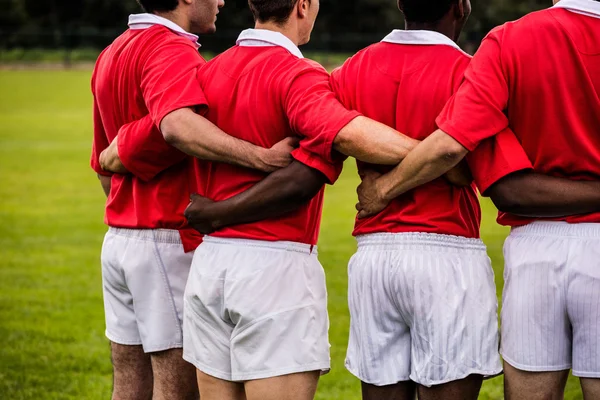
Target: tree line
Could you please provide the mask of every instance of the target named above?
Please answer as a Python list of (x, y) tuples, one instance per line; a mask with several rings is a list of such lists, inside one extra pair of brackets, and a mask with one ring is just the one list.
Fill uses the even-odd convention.
[[(141, 11), (139, 5), (133, 0), (0, 0), (0, 48), (74, 48), (85, 47), (101, 49), (107, 45), (118, 35), (126, 29), (127, 15)], [(353, 52), (380, 39), (393, 28), (403, 28), (403, 19), (394, 0), (321, 0), (320, 12), (310, 44), (305, 47), (309, 50), (337, 52)], [(468, 50), (473, 51), (485, 34), (494, 27), (507, 21), (517, 19), (529, 12), (552, 6), (550, 0), (491, 0), (487, 1), (473, 0), (472, 5), (473, 11), (462, 37), (461, 44)], [(217, 22), (217, 34), (201, 38), (204, 49), (218, 52), (230, 47), (241, 30), (253, 26), (252, 16), (245, 0), (227, 0)]]

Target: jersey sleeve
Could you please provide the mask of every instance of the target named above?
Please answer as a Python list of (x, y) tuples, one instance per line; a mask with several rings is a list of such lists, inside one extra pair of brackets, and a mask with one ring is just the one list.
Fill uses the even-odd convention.
[(198, 110), (208, 106), (207, 102), (201, 87), (197, 80), (197, 71), (204, 61), (193, 46), (185, 42), (173, 41), (167, 43), (151, 52), (143, 65), (140, 84), (144, 101), (154, 124), (159, 128), (162, 120), (169, 113), (181, 108), (190, 107)]
[(111, 176), (111, 173), (102, 169), (100, 165), (99, 158), (102, 151), (108, 147), (110, 143), (107, 137), (101, 117), (97, 102), (94, 96), (93, 105), (93, 138), (92, 151), (90, 163), (92, 169), (98, 174), (107, 176)]
[(485, 195), (489, 187), (504, 177), (514, 172), (522, 170), (533, 169), (532, 164), (517, 138), (511, 130), (507, 128), (496, 135), (481, 142), (476, 149), (468, 154), (466, 159), (473, 176), (475, 182), (480, 192)]
[(292, 130), (302, 138), (298, 148), (292, 152), (292, 156), (299, 161), (322, 172), (331, 183), (335, 182), (341, 172), (343, 164), (343, 158), (333, 151), (333, 142), (340, 130), (360, 114), (356, 111), (350, 111), (343, 106), (336, 97), (330, 86), (329, 75), (322, 67), (312, 66), (303, 70), (294, 76), (285, 99), (285, 108)]
[(122, 126), (119, 130), (118, 135), (118, 151), (120, 160), (127, 170), (143, 181), (148, 181), (154, 178), (156, 175), (170, 167), (186, 159), (187, 155), (177, 149), (166, 143), (162, 134), (158, 129), (149, 115), (141, 119)]
[(436, 120), (438, 127), (459, 142), (470, 151), (474, 150), (481, 141), (497, 134), (508, 127), (508, 121), (505, 111), (508, 100), (508, 82), (502, 62), (501, 51), (501, 29), (496, 29), (485, 38), (466, 70), (463, 82), (458, 90), (450, 99)]
[(182, 39), (177, 39), (155, 49), (147, 57), (142, 70), (141, 86), (143, 98), (149, 113), (146, 117), (122, 126), (119, 130), (118, 152), (122, 163), (130, 172), (142, 180), (146, 181), (151, 179), (164, 170), (182, 161), (187, 156), (166, 143), (159, 129), (161, 120), (171, 112), (181, 108), (191, 107), (198, 112), (204, 112), (207, 106), (207, 102), (197, 78), (197, 70), (205, 62), (194, 48)]

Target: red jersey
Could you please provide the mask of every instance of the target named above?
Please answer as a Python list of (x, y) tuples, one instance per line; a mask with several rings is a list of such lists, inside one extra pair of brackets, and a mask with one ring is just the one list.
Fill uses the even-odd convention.
[[(329, 85), (329, 76), (323, 67), (315, 62), (303, 58), (299, 49), (285, 36), (274, 31), (249, 29), (243, 32), (238, 39), (238, 44), (212, 60), (199, 70), (199, 80), (210, 105), (206, 117), (230, 135), (267, 148), (288, 136), (296, 135), (302, 138), (299, 147), (292, 154), (295, 159), (321, 172), (331, 184), (336, 181), (343, 164), (332, 159), (332, 144), (337, 133), (360, 113), (346, 110), (337, 100)], [(311, 201), (297, 210), (280, 217), (257, 222), (228, 227), (212, 234), (217, 237), (238, 238), (272, 241), (292, 241), (313, 245), (317, 242), (321, 216), (324, 189), (322, 189)], [(264, 173), (223, 163), (195, 160), (197, 189), (200, 194), (217, 201), (226, 199), (246, 190), (265, 177)]]
[[(482, 140), (493, 136), (509, 126), (517, 136), (537, 172), (578, 180), (595, 180), (600, 179), (600, 91), (600, 24), (600, 2), (589, 0), (562, 0), (555, 7), (530, 14), (517, 21), (508, 23), (495, 29), (485, 38), (465, 74), (465, 82), (437, 119), (439, 127), (471, 151)], [(501, 213), (497, 221), (502, 225), (519, 226), (536, 220)], [(555, 219), (570, 222), (600, 222), (600, 212)]]
[[(206, 100), (196, 80), (197, 69), (205, 62), (197, 51), (196, 36), (189, 34), (173, 23), (156, 15), (142, 14), (130, 16), (130, 28), (101, 53), (96, 64), (92, 78), (92, 90), (94, 97), (94, 140), (90, 166), (99, 174), (108, 175), (99, 165), (99, 155), (115, 137), (120, 129), (127, 130), (132, 122), (153, 131), (158, 139), (155, 153), (164, 156), (160, 161), (170, 159), (172, 166), (157, 175), (158, 171), (148, 172), (135, 158), (135, 148), (129, 148), (126, 134), (119, 144), (120, 155), (123, 163), (133, 174), (124, 175), (114, 174), (111, 181), (111, 189), (106, 206), (105, 222), (110, 226), (127, 228), (148, 229), (162, 228), (169, 229), (181, 229), (187, 226), (183, 212), (189, 201), (189, 158), (165, 143), (157, 127), (165, 115), (179, 108), (205, 106)], [(192, 228), (185, 228), (192, 233)]]
[[(395, 30), (380, 42), (361, 51), (345, 62), (343, 66), (333, 72), (331, 77), (332, 87), (344, 105), (418, 140), (422, 140), (436, 130), (435, 119), (451, 96), (458, 88), (471, 57), (465, 53), (451, 40), (438, 32), (428, 31), (407, 31)], [(380, 214), (364, 219), (357, 219), (353, 235), (359, 235), (380, 232), (420, 232), (444, 234), (475, 238), (479, 238), (480, 209), (475, 186), (461, 188), (451, 185), (442, 177), (405, 193), (393, 200)], [(501, 173), (505, 175), (527, 166), (526, 158), (511, 132), (507, 130), (501, 144), (485, 144), (480, 152), (484, 154), (476, 159), (476, 163), (493, 158), (494, 152), (499, 148), (505, 149), (515, 147), (518, 159)], [(358, 162), (359, 172), (366, 168), (376, 169), (383, 173), (389, 171), (392, 167), (376, 166)]]

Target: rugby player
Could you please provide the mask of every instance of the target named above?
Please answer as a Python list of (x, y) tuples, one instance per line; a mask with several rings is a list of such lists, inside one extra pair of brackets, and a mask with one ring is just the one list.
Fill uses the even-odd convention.
[[(373, 176), (363, 188), (362, 215), (368, 215), (383, 209), (391, 199), (437, 177), (472, 151), (485, 139), (492, 137), (510, 126), (522, 145), (536, 172), (566, 179), (556, 180), (554, 192), (539, 208), (531, 198), (546, 191), (538, 185), (520, 185), (528, 174), (512, 174), (491, 185), (484, 194), (490, 195), (501, 211), (497, 222), (513, 227), (504, 247), (505, 262), (502, 322), (502, 352), (505, 374), (505, 394), (507, 399), (538, 399), (561, 398), (570, 368), (580, 379), (584, 398), (600, 398), (600, 277), (597, 250), (600, 244), (600, 217), (597, 194), (600, 171), (600, 138), (597, 134), (600, 119), (600, 2), (592, 0), (562, 0), (552, 8), (530, 14), (519, 20), (502, 25), (488, 34), (466, 71), (464, 82), (436, 120), (439, 129), (422, 142), (396, 169), (380, 177)], [(564, 204), (569, 197), (579, 197), (580, 205)], [(552, 178), (537, 175), (543, 180)]]
[[(152, 398), (185, 399), (198, 397), (194, 367), (181, 360), (182, 334), (181, 328), (183, 293), (193, 254), (184, 252), (181, 239), (188, 237), (187, 248), (197, 247), (199, 235), (186, 225), (182, 214), (188, 200), (180, 194), (188, 191), (188, 164), (183, 153), (166, 145), (158, 128), (169, 133), (171, 140), (208, 158), (271, 171), (290, 162), (288, 144), (284, 142), (271, 151), (234, 138), (221, 131), (204, 118), (194, 113), (193, 109), (205, 107), (206, 101), (196, 81), (196, 69), (205, 62), (198, 53), (197, 36), (189, 32), (209, 33), (214, 31), (216, 15), (223, 4), (221, 0), (139, 0), (148, 14), (131, 15), (129, 22), (130, 29), (114, 41), (99, 57), (92, 78), (92, 89), (94, 96), (94, 137), (91, 166), (97, 173), (108, 198), (105, 221), (110, 227), (104, 241), (102, 252), (102, 272), (107, 336), (110, 340), (114, 374), (113, 398), (143, 399)], [(170, 163), (158, 177), (124, 156), (125, 163), (142, 175), (112, 175), (100, 166), (100, 156), (123, 125), (135, 120), (148, 124), (146, 129), (164, 142), (153, 141), (158, 147), (150, 148), (155, 164)], [(202, 136), (189, 136), (191, 130), (204, 132)]]

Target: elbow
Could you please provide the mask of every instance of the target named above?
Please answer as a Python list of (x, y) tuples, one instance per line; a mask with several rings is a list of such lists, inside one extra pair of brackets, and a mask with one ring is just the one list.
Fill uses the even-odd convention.
[(309, 202), (319, 191), (321, 186), (317, 187), (314, 185), (308, 185), (304, 182), (294, 180), (288, 181), (290, 198), (294, 203), (301, 205)]
[(516, 214), (524, 208), (524, 203), (519, 195), (519, 191), (513, 189), (509, 183), (500, 181), (491, 187), (486, 192), (490, 197), (497, 209), (502, 212), (511, 213)]
[(454, 166), (458, 164), (465, 156), (467, 154), (467, 150), (459, 143), (455, 141), (451, 143), (446, 143), (440, 150), (438, 158), (442, 160), (444, 164)]
[(508, 198), (504, 196), (491, 196), (492, 201), (498, 210), (502, 212), (509, 213), (517, 214), (519, 210), (521, 210), (523, 206), (517, 199), (513, 198)]
[(431, 150), (431, 157), (439, 164), (451, 168), (458, 164), (466, 155), (468, 151), (465, 147), (451, 136), (440, 130), (438, 130), (425, 139), (420, 146), (427, 144)]
[(163, 118), (160, 124), (160, 129), (164, 139), (169, 145), (174, 146), (181, 142), (181, 138), (179, 134), (181, 130), (181, 120), (180, 109), (169, 114)]
[(161, 129), (165, 142), (170, 145), (175, 147), (178, 143), (179, 143), (180, 139), (177, 133), (177, 130), (175, 129), (170, 125), (167, 125), (164, 129), (162, 123), (161, 125)]
[(324, 180), (319, 176), (302, 176), (301, 174), (294, 177), (290, 177), (281, 183), (280, 188), (281, 193), (285, 193), (285, 201), (289, 204), (298, 207), (307, 203), (316, 196), (324, 185)]
[(350, 152), (351, 153), (354, 140), (352, 135), (352, 131), (345, 129), (341, 129), (335, 137), (333, 143), (333, 148), (343, 154), (348, 156)]
[(302, 203), (302, 204), (307, 203), (314, 198), (322, 187), (322, 185), (318, 187), (305, 187), (299, 194), (299, 198), (301, 199)]

